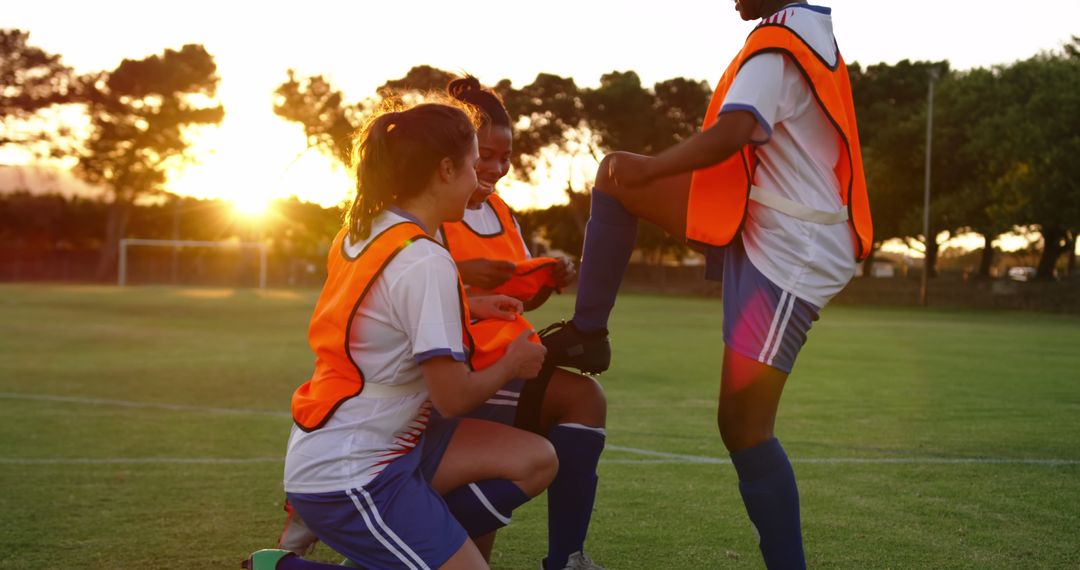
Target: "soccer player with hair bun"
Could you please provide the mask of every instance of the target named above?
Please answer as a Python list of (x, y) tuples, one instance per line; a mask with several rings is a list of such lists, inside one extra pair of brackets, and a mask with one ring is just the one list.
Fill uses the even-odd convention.
[[(537, 379), (513, 379), (469, 416), (516, 426), (547, 437), (558, 455), (559, 469), (547, 493), (548, 513), (548, 550), (539, 567), (548, 570), (603, 570), (584, 553), (584, 545), (590, 522), (598, 484), (597, 465), (606, 441), (606, 399), (598, 381), (548, 364)], [(461, 221), (443, 224), (439, 237), (457, 262), (462, 279), (471, 294), (503, 293), (520, 299), (527, 310), (541, 306), (554, 291), (570, 285), (576, 276), (570, 260), (531, 256), (514, 215), (496, 191), (496, 184), (509, 173), (513, 131), (510, 116), (499, 96), (470, 75), (453, 80), (446, 89), (451, 96), (475, 109), (481, 118), (478, 131), (479, 161), (477, 165), (478, 184)], [(532, 325), (522, 317), (515, 323), (494, 319), (479, 320), (473, 328), (477, 344), (502, 345), (522, 330), (532, 330)]]

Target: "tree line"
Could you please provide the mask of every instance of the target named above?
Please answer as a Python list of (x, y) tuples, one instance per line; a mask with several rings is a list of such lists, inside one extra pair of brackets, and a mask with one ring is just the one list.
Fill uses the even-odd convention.
[[(898, 238), (925, 252), (933, 272), (943, 237), (974, 231), (985, 239), (978, 275), (988, 277), (993, 260), (992, 240), (1017, 227), (1034, 229), (1044, 237), (1037, 278), (1051, 279), (1062, 254), (1074, 252), (1080, 223), (1080, 162), (1072, 158), (1080, 153), (1080, 37), (1059, 49), (1013, 63), (969, 70), (951, 70), (947, 61), (849, 66), (874, 216), (876, 245)], [(77, 175), (108, 190), (108, 212), (100, 230), (103, 272), (112, 264), (118, 239), (133, 232), (127, 222), (139, 198), (162, 193), (167, 168), (190, 160), (185, 133), (194, 126), (219, 123), (225, 111), (214, 97), (218, 79), (213, 58), (202, 46), (190, 45), (139, 60), (125, 60), (113, 71), (77, 76), (55, 56), (30, 45), (26, 31), (4, 30), (0, 32), (3, 128), (0, 145), (18, 145), (44, 155), (75, 158)], [(706, 82), (680, 77), (647, 85), (631, 70), (603, 74), (597, 87), (581, 87), (571, 78), (544, 73), (520, 88), (504, 78), (493, 85), (515, 118), (514, 175), (527, 181), (545, 160), (560, 154), (598, 159), (611, 149), (654, 154), (697, 131), (713, 88)], [(423, 64), (380, 86), (375, 93), (349, 97), (321, 75), (303, 76), (289, 70), (276, 90), (275, 113), (303, 126), (308, 145), (347, 163), (350, 136), (386, 97), (422, 97), (425, 91), (443, 89), (453, 74)], [(520, 213), (524, 227), (543, 235), (557, 249), (579, 253), (588, 209), (588, 188), (573, 188), (568, 180), (568, 204)], [(930, 239), (922, 234), (923, 180), (929, 88), (935, 82)], [(90, 122), (80, 133), (27, 129), (33, 119), (64, 105), (83, 108)], [(640, 234), (639, 247), (654, 258), (685, 253), (685, 245), (648, 226)]]

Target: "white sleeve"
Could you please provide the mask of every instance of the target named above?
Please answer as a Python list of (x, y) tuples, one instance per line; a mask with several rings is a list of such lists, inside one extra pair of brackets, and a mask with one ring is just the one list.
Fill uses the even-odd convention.
[(772, 134), (774, 125), (785, 118), (780, 116), (781, 98), (783, 93), (784, 69), (784, 56), (777, 53), (763, 53), (750, 58), (738, 72), (725, 96), (720, 113), (735, 111), (747, 111), (753, 114), (759, 123), (751, 136), (751, 143), (762, 144), (768, 141)]
[(461, 309), (456, 266), (448, 255), (432, 255), (423, 256), (402, 272), (389, 288), (394, 299), (393, 314), (398, 326), (405, 331), (412, 345), (411, 350), (413, 356), (419, 364), (436, 356), (449, 356), (463, 363), (466, 359), (462, 336)]

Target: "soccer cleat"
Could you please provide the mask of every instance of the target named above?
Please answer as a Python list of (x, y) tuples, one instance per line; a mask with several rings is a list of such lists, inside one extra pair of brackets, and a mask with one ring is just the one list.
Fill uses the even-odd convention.
[(610, 365), (611, 351), (607, 330), (586, 333), (577, 328), (572, 321), (560, 321), (545, 328), (538, 333), (547, 351), (545, 364), (575, 368), (587, 374), (598, 374), (607, 370)]
[[(576, 552), (569, 555), (566, 566), (562, 570), (604, 570), (604, 568), (595, 563), (586, 555), (582, 552)], [(546, 564), (546, 559), (540, 564), (540, 570), (560, 570), (558, 569), (547, 569)]]
[(264, 549), (255, 552), (246, 560), (241, 563), (241, 567), (248, 570), (276, 570), (278, 562), (286, 557), (295, 555), (291, 552), (286, 550), (276, 549)]
[(283, 529), (278, 542), (278, 548), (289, 551), (301, 557), (311, 554), (318, 540), (299, 515), (292, 507), (287, 499), (284, 506), (287, 516)]

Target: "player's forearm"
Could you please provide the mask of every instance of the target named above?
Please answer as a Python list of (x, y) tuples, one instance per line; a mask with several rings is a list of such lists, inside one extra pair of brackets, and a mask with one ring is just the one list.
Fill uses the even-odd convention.
[(509, 363), (501, 360), (484, 369), (477, 371), (469, 370), (465, 364), (456, 362), (423, 363), (422, 369), (427, 380), (431, 402), (444, 417), (453, 417), (465, 414), (473, 410), (491, 397), (508, 381), (513, 378), (513, 370)]
[(657, 155), (647, 163), (647, 175), (650, 180), (685, 173), (715, 165), (727, 159), (749, 143), (751, 135), (756, 124), (756, 120), (750, 113), (738, 111), (725, 114), (710, 128), (689, 138)]

